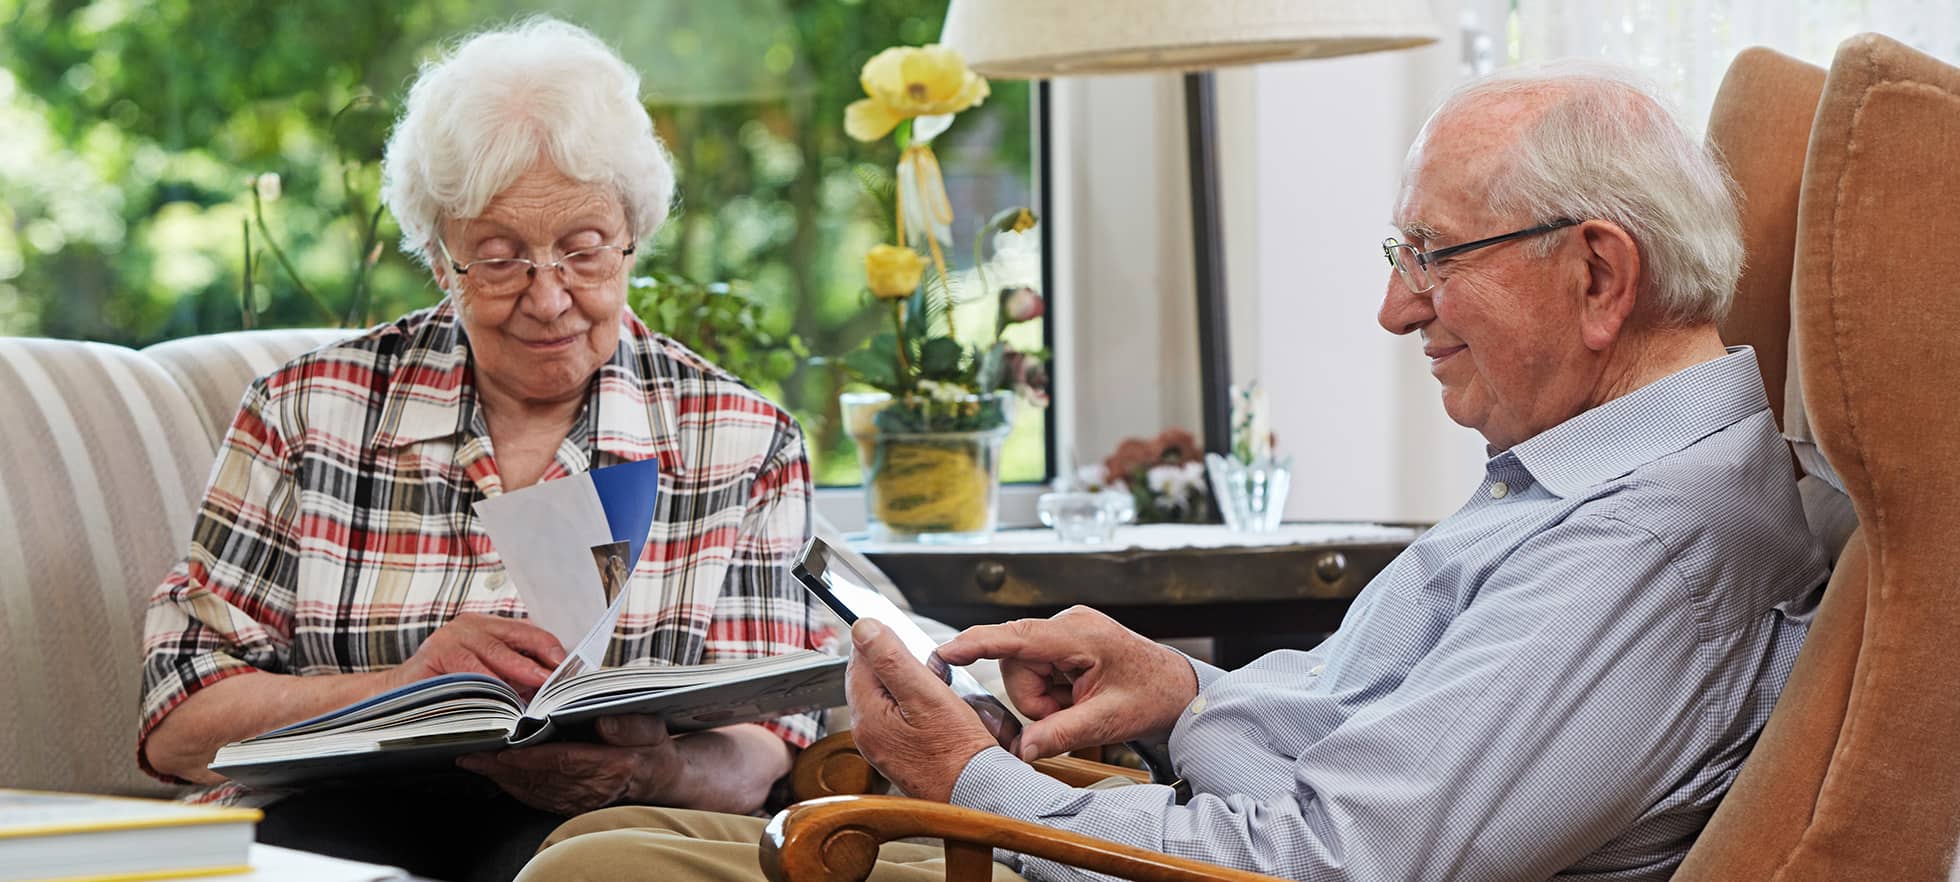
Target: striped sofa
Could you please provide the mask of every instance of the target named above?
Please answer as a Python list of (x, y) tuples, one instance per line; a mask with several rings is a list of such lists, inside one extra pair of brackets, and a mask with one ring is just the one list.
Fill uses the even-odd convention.
[(171, 789), (144, 776), (133, 761), (139, 702), (139, 655), (145, 600), (182, 550), (219, 441), (250, 380), (299, 354), (352, 332), (329, 330), (275, 330), (218, 334), (168, 342), (139, 351), (100, 343), (32, 338), (0, 338), (0, 666), (0, 786), (139, 795), (167, 795)]
[[(195, 508), (224, 433), (249, 382), (299, 354), (356, 332), (304, 329), (233, 332), (170, 341), (141, 350), (84, 341), (0, 337), (0, 667), (0, 786), (151, 796), (170, 795), (173, 789), (141, 774), (134, 761), (139, 702), (139, 660), (145, 600), (184, 549)], [(915, 620), (938, 640), (950, 639), (953, 629), (916, 615)], [(998, 666), (984, 661), (972, 671), (983, 683), (998, 685)], [(848, 728), (848, 713), (840, 707), (827, 714), (826, 729)], [(910, 607), (893, 585), (877, 586), (904, 610)]]

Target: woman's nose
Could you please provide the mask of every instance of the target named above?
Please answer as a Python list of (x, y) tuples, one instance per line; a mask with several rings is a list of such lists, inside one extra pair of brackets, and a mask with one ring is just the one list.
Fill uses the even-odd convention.
[(565, 285), (561, 267), (547, 266), (534, 267), (528, 285), (521, 299), (520, 308), (533, 317), (545, 321), (557, 318), (570, 308), (572, 301), (570, 290)]

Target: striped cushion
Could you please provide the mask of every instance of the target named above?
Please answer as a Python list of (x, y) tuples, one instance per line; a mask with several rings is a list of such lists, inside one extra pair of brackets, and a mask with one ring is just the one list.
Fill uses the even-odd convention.
[(215, 450), (237, 411), (249, 381), (268, 373), (304, 352), (362, 333), (357, 329), (277, 329), (232, 332), (179, 339), (150, 346), (141, 352), (162, 366), (189, 395), (192, 404)]
[(168, 792), (137, 770), (134, 760), (143, 611), (148, 595), (174, 561), (190, 528), (193, 501), (203, 486), (215, 452), (188, 397), (160, 367), (136, 352), (100, 343), (0, 337), (0, 490), (0, 663), (7, 672), (0, 683), (0, 786), (143, 794)]

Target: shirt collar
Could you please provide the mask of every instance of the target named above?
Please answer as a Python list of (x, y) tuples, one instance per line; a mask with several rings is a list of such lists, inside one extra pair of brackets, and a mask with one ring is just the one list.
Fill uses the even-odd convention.
[[(468, 428), (477, 399), (471, 378), (469, 345), (451, 301), (446, 299), (409, 328), (410, 333), (390, 378), (377, 429), (370, 443), (374, 448), (387, 449), (458, 435)], [(665, 369), (653, 336), (629, 309), (623, 315), (619, 341), (611, 358), (601, 366), (588, 398), (582, 424), (597, 414), (593, 444), (597, 451), (628, 462), (660, 457), (662, 472), (678, 475), (682, 465), (674, 430), (678, 426), (673, 371)]]
[(1683, 369), (1602, 405), (1589, 409), (1511, 448), (1510, 453), (1546, 490), (1563, 497), (1630, 473), (1635, 469), (1682, 449), (1749, 416), (1768, 410), (1768, 403), (1752, 347), (1728, 347), (1727, 355)]

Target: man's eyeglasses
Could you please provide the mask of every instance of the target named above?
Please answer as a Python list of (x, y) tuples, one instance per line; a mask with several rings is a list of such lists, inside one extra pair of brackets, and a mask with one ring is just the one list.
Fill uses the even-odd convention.
[(1382, 241), (1383, 254), (1413, 294), (1425, 294), (1438, 285), (1431, 268), (1444, 259), (1505, 242), (1539, 235), (1577, 224), (1577, 220), (1561, 219), (1496, 236), (1424, 252), (1391, 237)]
[(637, 245), (600, 245), (569, 252), (548, 263), (540, 264), (526, 258), (492, 258), (475, 260), (465, 264), (457, 262), (448, 251), (445, 242), (437, 236), (438, 247), (454, 272), (466, 279), (476, 295), (495, 298), (512, 296), (525, 289), (540, 270), (559, 269), (567, 286), (586, 287), (610, 281), (635, 251)]

